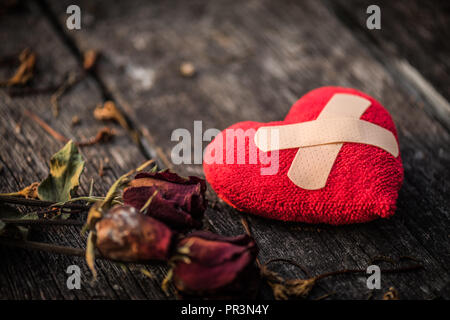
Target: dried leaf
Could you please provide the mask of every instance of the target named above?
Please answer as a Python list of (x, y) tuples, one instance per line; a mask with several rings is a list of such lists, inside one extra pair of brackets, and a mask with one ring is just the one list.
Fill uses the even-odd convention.
[[(95, 136), (83, 141), (76, 142), (75, 145), (80, 146), (91, 146), (100, 143), (106, 142), (112, 139), (116, 134), (115, 130), (106, 127), (99, 129)], [(66, 143), (70, 140), (59, 133), (43, 120), (35, 114), (28, 110), (25, 110), (24, 114), (28, 116), (40, 126), (49, 134), (58, 141)], [(73, 124), (74, 117), (72, 120), (72, 126)]]
[(187, 77), (191, 77), (195, 75), (196, 71), (195, 66), (190, 62), (183, 62), (180, 66), (180, 72), (182, 76)]
[(42, 181), (37, 190), (39, 199), (47, 201), (64, 202), (70, 200), (79, 185), (79, 179), (84, 167), (84, 161), (75, 144), (70, 140), (63, 148), (52, 156), (50, 160), (50, 173), (46, 179)]
[(91, 207), (88, 213), (87, 220), (87, 221), (85, 225), (81, 230), (81, 234), (83, 234), (88, 230), (93, 230), (97, 221), (101, 219), (103, 215), (101, 209), (101, 202), (96, 202)]
[(388, 291), (383, 295), (383, 300), (399, 300), (398, 292), (397, 291), (394, 287), (390, 287)]
[(276, 300), (286, 300), (290, 298), (300, 298), (305, 299), (309, 294), (316, 282), (316, 279), (312, 278), (310, 279), (294, 279), (285, 281), (281, 283), (272, 282), (268, 282), (271, 287), (273, 291), (274, 296)]
[(11, 78), (6, 81), (0, 83), (0, 85), (11, 86), (24, 85), (30, 81), (33, 76), (36, 60), (36, 54), (26, 47), (21, 53), (19, 57), (20, 64), (15, 73)]
[(116, 121), (124, 128), (128, 130), (129, 128), (128, 124), (125, 118), (116, 106), (114, 102), (112, 101), (107, 101), (102, 105), (98, 105), (94, 111), (94, 115), (95, 119), (100, 120), (111, 120)]
[(99, 130), (95, 136), (85, 141), (81, 141), (76, 143), (77, 146), (89, 146), (94, 145), (98, 143), (101, 143), (106, 142), (112, 139), (116, 134), (115, 130), (111, 129), (107, 127), (104, 127)]
[(79, 118), (80, 117), (76, 115), (72, 117), (71, 121), (71, 125), (74, 126), (79, 125), (81, 121), (81, 119)]
[(155, 277), (151, 272), (144, 268), (141, 268), (140, 270), (142, 274), (143, 274), (147, 277), (151, 279), (155, 279)]
[(94, 279), (98, 278), (97, 277), (97, 273), (95, 267), (95, 234), (92, 230), (88, 236), (87, 240), (86, 251), (86, 256), (85, 256), (87, 264), (93, 275)]
[(93, 68), (94, 67), (98, 57), (98, 52), (94, 50), (90, 49), (92, 50), (89, 50), (84, 53), (83, 62), (83, 66), (84, 70), (89, 70)]
[(275, 300), (287, 300), (290, 298), (301, 298), (303, 299), (307, 297), (313, 288), (317, 281), (317, 277), (313, 278), (305, 279), (295, 279), (285, 280), (277, 273), (268, 269), (267, 266), (262, 266), (261, 270), (261, 274), (267, 281), (267, 282), (272, 289)]
[(24, 197), (27, 199), (38, 199), (37, 189), (40, 183), (39, 182), (35, 182), (30, 185), (26, 187), (21, 190), (16, 192), (0, 194), (0, 195), (5, 196), (19, 196)]
[(173, 268), (171, 268), (166, 275), (163, 280), (161, 284), (161, 288), (163, 292), (164, 292), (166, 296), (170, 296), (169, 286), (172, 280), (173, 276)]

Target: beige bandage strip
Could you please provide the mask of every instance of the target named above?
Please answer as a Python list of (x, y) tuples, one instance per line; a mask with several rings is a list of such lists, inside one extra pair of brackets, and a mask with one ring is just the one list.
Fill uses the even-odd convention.
[(336, 158), (344, 142), (362, 143), (379, 147), (397, 157), (399, 152), (397, 142), (393, 134), (388, 130), (359, 118), (370, 105), (370, 101), (361, 97), (347, 94), (335, 94), (326, 105), (317, 120), (294, 124), (259, 128), (255, 135), (255, 145), (264, 152), (275, 150), (293, 148), (299, 148), (288, 172), (288, 176), (294, 184), (305, 189), (313, 190), (323, 188)]
[[(302, 188), (310, 190), (320, 189), (324, 187), (336, 158), (338, 155), (343, 144), (339, 143), (319, 146), (315, 146), (303, 148), (299, 148), (288, 172), (288, 176), (293, 183)], [(347, 94), (335, 94), (329, 101), (319, 115), (317, 119), (337, 118), (341, 116), (350, 117), (359, 119), (369, 107), (372, 103), (368, 100), (358, 96)]]
[[(367, 144), (379, 147), (384, 150), (390, 153), (396, 157), (398, 153), (397, 143), (392, 132), (372, 123), (363, 120), (351, 118), (330, 118), (288, 125), (265, 127), (260, 128), (255, 134), (256, 145), (264, 152), (276, 150), (290, 149), (290, 148), (315, 146), (348, 142)], [(279, 141), (271, 141), (271, 137), (276, 135), (271, 131), (278, 131)], [(268, 137), (267, 143), (260, 142), (263, 136)]]

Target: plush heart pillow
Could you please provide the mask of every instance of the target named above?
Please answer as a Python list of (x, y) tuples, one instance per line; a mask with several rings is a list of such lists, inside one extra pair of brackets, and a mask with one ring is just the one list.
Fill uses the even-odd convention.
[[(335, 157), (324, 186), (314, 190), (303, 188), (292, 181), (287, 174), (297, 153), (301, 156), (301, 148), (279, 149), (277, 156), (276, 173), (262, 174), (262, 170), (273, 165), (270, 161), (273, 151), (263, 152), (255, 146), (255, 131), (262, 127), (296, 124), (316, 120), (332, 97), (338, 94), (343, 94), (361, 97), (368, 100), (367, 108), (358, 119), (372, 123), (395, 137), (394, 141), (398, 144), (397, 132), (391, 117), (382, 105), (372, 97), (354, 89), (335, 87), (323, 87), (309, 92), (294, 104), (284, 121), (261, 123), (248, 121), (235, 124), (220, 133), (208, 146), (205, 152), (203, 165), (206, 179), (221, 199), (237, 209), (264, 217), (280, 220), (313, 223), (344, 224), (366, 222), (380, 217), (384, 218), (392, 216), (395, 212), (397, 196), (403, 180), (403, 169), (400, 155), (395, 156), (376, 146), (363, 143), (344, 142)], [(226, 133), (231, 130), (245, 132), (244, 141), (233, 137), (231, 143)], [(252, 156), (251, 151), (256, 148), (261, 156), (251, 161)], [(311, 165), (320, 164), (320, 158), (313, 161)]]

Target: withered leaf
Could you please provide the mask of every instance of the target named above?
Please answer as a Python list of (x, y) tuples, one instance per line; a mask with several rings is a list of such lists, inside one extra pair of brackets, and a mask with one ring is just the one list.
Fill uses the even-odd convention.
[(107, 127), (105, 127), (100, 129), (94, 137), (87, 139), (89, 140), (77, 142), (77, 146), (89, 146), (94, 145), (98, 143), (106, 142), (110, 140), (116, 135), (116, 131)]
[(95, 267), (95, 237), (95, 233), (91, 231), (88, 236), (86, 247), (86, 253), (85, 257), (87, 264), (93, 275), (93, 278), (96, 279), (97, 277), (97, 273)]
[(183, 62), (180, 66), (180, 72), (182, 76), (187, 77), (192, 77), (195, 75), (196, 71), (194, 64), (190, 62)]
[(293, 279), (287, 280), (281, 283), (273, 282), (268, 281), (268, 283), (271, 287), (273, 291), (274, 297), (277, 300), (287, 300), (290, 298), (299, 298), (303, 299), (307, 298), (309, 294), (313, 288), (316, 282), (317, 281), (313, 278), (309, 279)]
[(318, 277), (306, 279), (291, 279), (287, 280), (282, 277), (276, 272), (269, 270), (266, 264), (262, 266), (260, 270), (263, 278), (266, 279), (267, 283), (272, 289), (273, 295), (276, 300), (287, 300), (291, 298), (298, 298), (303, 299), (307, 298), (309, 294), (314, 287), (318, 279)]
[(84, 167), (85, 163), (75, 144), (70, 140), (63, 148), (52, 156), (50, 160), (50, 172), (47, 178), (43, 180), (37, 189), (39, 199), (46, 201), (64, 202), (70, 200), (73, 194), (79, 185), (79, 179)]
[(148, 270), (144, 268), (141, 268), (140, 270), (142, 274), (151, 279), (155, 279), (155, 276)]
[(112, 120), (118, 122), (123, 128), (128, 129), (129, 129), (128, 123), (113, 101), (107, 101), (102, 105), (98, 105), (94, 111), (94, 118), (98, 120)]
[(388, 291), (384, 294), (382, 299), (385, 300), (399, 300), (399, 297), (398, 292), (394, 287), (390, 287)]
[(98, 52), (92, 49), (85, 52), (83, 58), (83, 67), (85, 70), (89, 70), (93, 68), (97, 60), (98, 56)]
[(37, 191), (38, 185), (39, 187), (39, 182), (35, 182), (30, 185), (16, 192), (8, 193), (4, 193), (0, 194), (0, 195), (5, 196), (17, 196), (24, 197), (27, 199), (38, 199)]
[(36, 54), (26, 47), (19, 56), (20, 64), (15, 73), (11, 78), (6, 81), (0, 83), (0, 85), (13, 86), (20, 85), (24, 85), (30, 81), (33, 76), (36, 60)]

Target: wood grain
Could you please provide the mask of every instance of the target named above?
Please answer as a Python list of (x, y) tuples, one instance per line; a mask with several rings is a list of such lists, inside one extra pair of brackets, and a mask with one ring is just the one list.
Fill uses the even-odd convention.
[[(384, 49), (354, 32), (327, 2), (313, 1), (245, 1), (195, 1), (162, 2), (130, 1), (110, 5), (107, 1), (78, 1), (83, 13), (82, 30), (69, 32), (65, 28), (65, 9), (71, 1), (51, 1), (46, 15), (54, 18), (54, 22), (42, 21), (46, 28), (40, 34), (57, 35), (58, 50), (52, 49), (55, 58), (65, 51), (96, 49), (102, 52), (96, 79), (92, 79), (93, 91), (107, 93), (126, 111), (134, 125), (146, 134), (151, 150), (161, 150), (167, 159), (176, 142), (171, 141), (171, 132), (178, 127), (193, 131), (193, 121), (202, 120), (204, 130), (211, 128), (223, 129), (236, 122), (245, 120), (270, 121), (282, 119), (296, 100), (310, 89), (326, 85), (339, 85), (357, 88), (377, 98), (391, 113), (399, 131), (400, 146), (405, 169), (405, 181), (399, 197), (397, 214), (391, 220), (381, 220), (366, 224), (337, 227), (276, 222), (246, 215), (260, 248), (261, 262), (282, 256), (291, 258), (305, 266), (313, 275), (344, 268), (366, 268), (374, 256), (387, 256), (396, 259), (402, 256), (413, 256), (424, 264), (426, 270), (407, 274), (382, 274), (382, 290), (374, 292), (374, 298), (379, 298), (391, 285), (398, 289), (401, 299), (423, 299), (446, 298), (450, 296), (448, 265), (450, 258), (448, 247), (449, 211), (449, 134), (443, 123), (427, 111), (433, 108), (424, 96), (403, 84), (403, 75), (391, 71), (379, 56)], [(102, 261), (99, 265), (104, 286), (100, 289), (88, 288), (76, 293), (77, 297), (130, 298), (162, 298), (156, 285), (133, 274), (125, 278), (120, 269)], [(18, 298), (22, 295), (40, 298), (34, 282), (46, 276), (52, 266), (65, 264), (68, 258), (40, 254), (38, 260), (42, 266), (38, 275), (28, 278), (27, 265), (16, 271), (15, 267), (22, 254), (35, 255), (30, 252), (8, 251), (7, 259), (18, 259), (4, 266), (9, 277), (0, 277), (6, 284), (1, 296)], [(328, 292), (335, 292), (331, 299), (365, 299), (370, 292), (365, 285), (366, 277), (347, 275), (325, 280), (312, 292), (311, 299)], [(213, 190), (208, 190), (208, 196), (215, 205), (207, 210), (206, 229), (232, 236), (243, 232), (239, 213), (217, 200)], [(22, 169), (8, 167), (33, 147), (29, 141), (4, 143), (1, 149), (2, 162), (7, 163), (8, 184), (5, 189), (18, 187), (17, 179), (29, 170), (25, 164)], [(73, 298), (72, 294), (64, 291), (63, 275), (53, 275), (53, 283), (41, 295), (46, 298)], [(38, 147), (43, 157), (35, 162), (41, 178), (46, 172), (45, 161), (56, 149), (48, 142)], [(92, 93), (80, 85), (67, 100), (77, 104), (84, 98), (92, 102)], [(3, 108), (1, 118), (12, 121), (21, 115), (13, 110), (27, 99), (10, 102), (15, 107)], [(180, 76), (179, 67), (184, 60), (193, 63), (197, 74), (191, 78)], [(277, 264), (272, 267), (287, 277), (305, 276), (292, 267)], [(176, 167), (181, 173), (203, 175), (201, 165), (184, 165)], [(102, 147), (111, 157), (129, 143), (124, 140)], [(118, 163), (121, 169), (140, 157), (135, 148), (128, 147), (129, 162)], [(54, 238), (62, 243), (81, 244), (81, 240)], [(60, 126), (61, 133), (68, 136), (74, 133), (68, 126)], [(64, 70), (71, 55), (68, 51), (66, 60), (56, 59)], [(11, 128), (1, 133), (16, 141)], [(31, 126), (28, 140), (37, 141)], [(260, 297), (270, 298), (270, 293), (265, 289)], [(39, 107), (34, 97), (26, 102)], [(434, 81), (440, 82), (440, 75), (434, 75)], [(161, 276), (163, 269), (156, 268), (157, 275)], [(8, 34), (3, 26), (1, 36)], [(33, 256), (29, 260), (37, 267)], [(23, 272), (25, 280), (18, 280)], [(381, 267), (391, 267), (386, 262)]]
[[(95, 180), (94, 195), (103, 195), (118, 176), (137, 166), (145, 159), (124, 130), (115, 125), (96, 121), (91, 114), (96, 104), (103, 101), (103, 96), (95, 80), (89, 77), (76, 86), (61, 99), (61, 111), (58, 118), (53, 117), (50, 104), (50, 95), (35, 95), (11, 98), (5, 89), (0, 89), (0, 162), (3, 167), (0, 177), (0, 192), (11, 192), (45, 178), (48, 172), (48, 162), (52, 154), (59, 150), (63, 144), (53, 139), (33, 121), (24, 115), (25, 109), (35, 113), (61, 134), (76, 141), (81, 141), (93, 136), (105, 125), (110, 125), (119, 133), (110, 143), (81, 148), (81, 152), (86, 161), (86, 165), (81, 181), (79, 194), (88, 194), (91, 178)], [(0, 255), (2, 262), (0, 268), (0, 299), (109, 299), (116, 298), (129, 299), (160, 298), (165, 296), (160, 290), (158, 282), (145, 277), (139, 270), (144, 266), (132, 265), (122, 266), (106, 261), (99, 261), (98, 266), (100, 276), (98, 283), (90, 284), (91, 275), (83, 258), (57, 255), (35, 251), (0, 247)], [(80, 67), (76, 59), (57, 35), (50, 24), (36, 5), (30, 3), (11, 14), (0, 17), (0, 37), (3, 44), (0, 49), (0, 56), (21, 51), (24, 47), (31, 47), (37, 54), (37, 71), (32, 86), (44, 87), (59, 83), (66, 73), (73, 70), (80, 71)], [(86, 239), (79, 234), (80, 227), (54, 226), (41, 227), (33, 226), (30, 240), (41, 241), (68, 246), (84, 248)], [(73, 264), (80, 266), (82, 275), (82, 290), (69, 290), (66, 285), (67, 276), (66, 269)], [(110, 160), (103, 177), (98, 174), (100, 162), (106, 158)], [(153, 266), (148, 269), (161, 278), (166, 269), (162, 266)], [(70, 121), (75, 114), (81, 119), (80, 125), (73, 127)], [(1, 78), (6, 78), (11, 70), (2, 70)], [(84, 221), (87, 216), (83, 213), (79, 220)]]
[(333, 11), (341, 22), (347, 26), (363, 45), (369, 48), (373, 55), (385, 68), (407, 94), (414, 98), (427, 101), (425, 111), (431, 116), (444, 125), (449, 132), (450, 128), (450, 80), (450, 45), (444, 39), (449, 38), (450, 8), (449, 4), (444, 1), (434, 0), (424, 3), (420, 1), (377, 1), (381, 14), (381, 30), (369, 30), (366, 26), (366, 20), (368, 16), (366, 9), (372, 2), (368, 0), (360, 0), (344, 1), (338, 0), (325, 2)]

